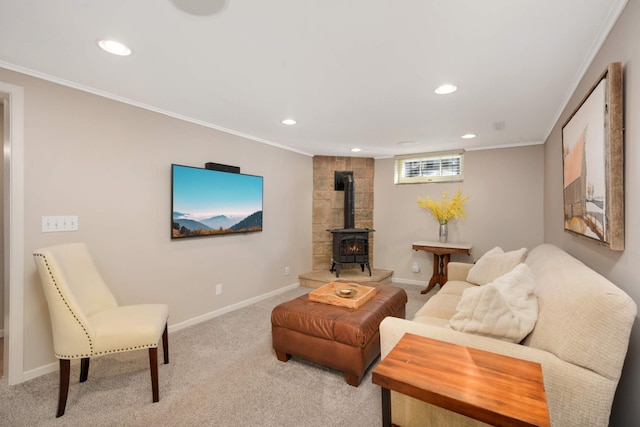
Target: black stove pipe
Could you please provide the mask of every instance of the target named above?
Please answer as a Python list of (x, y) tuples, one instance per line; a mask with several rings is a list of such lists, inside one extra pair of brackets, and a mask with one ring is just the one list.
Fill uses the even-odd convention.
[(349, 174), (345, 174), (342, 179), (344, 184), (344, 229), (355, 229), (355, 193), (353, 176)]

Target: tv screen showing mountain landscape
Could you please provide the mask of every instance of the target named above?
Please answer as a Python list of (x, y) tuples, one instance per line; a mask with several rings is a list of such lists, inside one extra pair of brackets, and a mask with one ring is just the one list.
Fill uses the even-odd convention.
[(176, 238), (210, 236), (262, 231), (263, 183), (263, 177), (184, 166), (173, 164), (172, 169), (172, 208), (171, 237)]

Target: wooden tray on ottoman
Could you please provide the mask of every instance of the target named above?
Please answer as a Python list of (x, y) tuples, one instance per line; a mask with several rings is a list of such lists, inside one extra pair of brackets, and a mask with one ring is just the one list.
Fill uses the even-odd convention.
[[(356, 283), (340, 282), (331, 282), (309, 293), (309, 300), (339, 306), (353, 308), (359, 308), (376, 295), (376, 288), (361, 285)], [(344, 297), (337, 295), (342, 291), (351, 291), (356, 293), (352, 296)]]

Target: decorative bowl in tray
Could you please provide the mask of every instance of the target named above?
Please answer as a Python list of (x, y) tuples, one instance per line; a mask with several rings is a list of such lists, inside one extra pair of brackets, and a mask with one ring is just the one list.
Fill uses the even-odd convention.
[(356, 289), (340, 289), (335, 291), (335, 293), (338, 297), (345, 298), (351, 298), (358, 294)]

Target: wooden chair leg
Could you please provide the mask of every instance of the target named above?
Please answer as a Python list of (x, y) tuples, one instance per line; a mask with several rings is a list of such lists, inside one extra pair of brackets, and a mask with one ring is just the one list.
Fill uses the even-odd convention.
[(80, 379), (79, 380), (81, 383), (86, 381), (88, 377), (89, 368), (90, 360), (89, 358), (82, 358), (81, 361)]
[(158, 372), (157, 349), (157, 347), (153, 348), (149, 348), (149, 357), (151, 377), (152, 386), (153, 402), (158, 402), (159, 400)]
[(59, 393), (58, 408), (57, 412), (56, 417), (61, 417), (65, 412), (67, 398), (68, 394), (70, 378), (70, 360), (66, 359), (60, 359), (60, 384)]
[(168, 334), (167, 325), (165, 325), (165, 328), (162, 337), (163, 346), (164, 364), (168, 364), (169, 362), (169, 355), (168, 338)]

